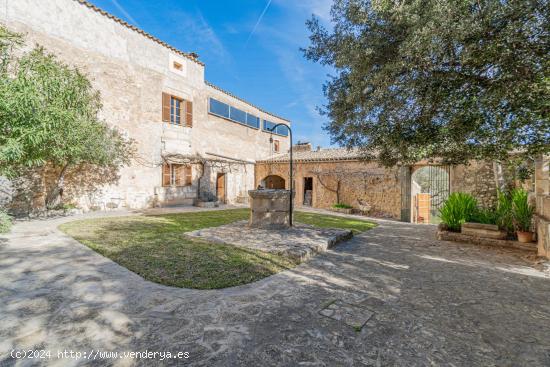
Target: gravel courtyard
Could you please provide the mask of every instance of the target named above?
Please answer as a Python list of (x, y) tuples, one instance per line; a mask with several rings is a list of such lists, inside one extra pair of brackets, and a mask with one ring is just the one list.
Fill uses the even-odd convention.
[[(69, 218), (18, 223), (11, 234), (0, 238), (0, 366), (23, 365), (117, 365), (276, 366), (546, 366), (550, 365), (550, 273), (533, 267), (533, 261), (515, 253), (434, 240), (435, 227), (380, 221), (378, 227), (360, 234), (295, 268), (247, 285), (221, 290), (192, 290), (168, 287), (148, 282), (58, 231), (57, 226)], [(57, 359), (57, 353), (64, 350), (84, 352), (101, 351), (152, 351), (189, 352), (189, 359), (157, 361), (120, 358), (88, 360)], [(52, 351), (52, 359), (16, 361), (9, 356), (12, 349), (39, 349)]]

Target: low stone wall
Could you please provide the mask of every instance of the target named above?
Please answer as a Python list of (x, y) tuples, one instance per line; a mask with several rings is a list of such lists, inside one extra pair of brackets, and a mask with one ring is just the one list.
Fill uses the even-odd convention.
[(504, 248), (511, 248), (536, 253), (537, 249), (534, 243), (532, 244), (521, 243), (517, 241), (506, 240), (490, 238), (480, 237), (461, 233), (439, 230), (437, 234), (438, 240), (458, 242), (467, 243), (478, 245), (492, 246)]

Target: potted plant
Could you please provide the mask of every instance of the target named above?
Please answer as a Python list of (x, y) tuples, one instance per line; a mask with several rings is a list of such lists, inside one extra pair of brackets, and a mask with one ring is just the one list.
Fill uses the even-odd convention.
[(529, 202), (527, 191), (521, 188), (518, 188), (513, 190), (511, 194), (512, 200), (512, 214), (514, 225), (519, 242), (528, 243), (533, 241), (533, 232), (531, 231), (533, 214), (534, 214), (534, 207)]

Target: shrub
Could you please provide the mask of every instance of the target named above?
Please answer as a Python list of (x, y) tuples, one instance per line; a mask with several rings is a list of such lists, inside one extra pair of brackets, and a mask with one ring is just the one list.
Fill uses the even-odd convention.
[(472, 222), (484, 224), (494, 224), (496, 225), (498, 221), (498, 216), (494, 208), (477, 208), (472, 218), (471, 219)]
[(495, 211), (497, 219), (496, 223), (500, 229), (507, 231), (509, 233), (514, 233), (514, 221), (512, 213), (512, 197), (509, 192), (505, 192), (499, 191), (497, 194), (497, 202)]
[(12, 224), (12, 220), (11, 218), (4, 210), (0, 209), (0, 233), (7, 233), (10, 231)]
[(347, 209), (352, 209), (353, 207), (349, 205), (341, 203), (338, 203), (333, 205), (334, 208)]
[(440, 216), (443, 223), (452, 231), (460, 231), (461, 225), (466, 222), (471, 221), (477, 210), (477, 201), (472, 195), (465, 193), (457, 192), (451, 194), (440, 209)]
[(529, 202), (528, 196), (528, 192), (521, 188), (516, 188), (511, 193), (512, 213), (513, 223), (516, 230), (526, 232), (530, 231), (531, 227), (534, 210), (533, 206)]

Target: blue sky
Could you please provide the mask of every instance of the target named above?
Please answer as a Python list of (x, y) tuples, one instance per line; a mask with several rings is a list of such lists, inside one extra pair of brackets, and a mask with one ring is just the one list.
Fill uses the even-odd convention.
[(310, 141), (313, 145), (329, 146), (330, 138), (322, 128), (327, 119), (318, 114), (316, 107), (325, 103), (321, 87), (330, 70), (306, 60), (299, 49), (308, 45), (308, 33), (304, 22), (314, 13), (324, 22), (328, 23), (331, 0), (240, 0), (236, 1), (206, 0), (90, 0), (94, 4), (178, 48), (187, 52), (198, 52), (201, 61), (205, 62), (205, 76), (207, 80), (269, 111), (290, 119), (292, 123), (295, 140)]

